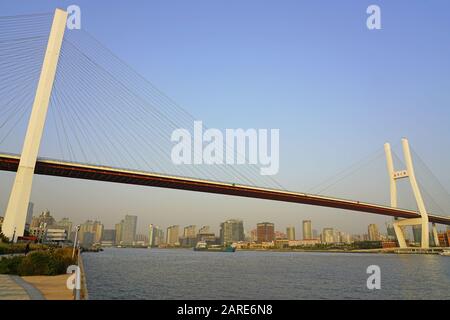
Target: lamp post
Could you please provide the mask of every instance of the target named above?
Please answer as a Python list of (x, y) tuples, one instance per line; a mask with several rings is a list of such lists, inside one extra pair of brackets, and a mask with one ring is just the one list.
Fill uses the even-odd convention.
[(16, 232), (16, 228), (15, 226), (14, 231), (11, 243), (15, 243), (15, 236)]
[(73, 250), (72, 255), (72, 259), (74, 258), (75, 252), (77, 245), (78, 237), (78, 233), (80, 229), (80, 225), (77, 225), (76, 228), (76, 232), (74, 242)]

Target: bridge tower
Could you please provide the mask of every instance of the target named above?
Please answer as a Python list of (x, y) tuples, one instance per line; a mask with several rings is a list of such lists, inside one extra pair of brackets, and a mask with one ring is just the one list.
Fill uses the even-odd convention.
[[(390, 182), (390, 191), (391, 207), (397, 208), (397, 188), (396, 181), (400, 179), (409, 178), (409, 179), (421, 218), (406, 219), (396, 220), (393, 225), (400, 248), (407, 248), (404, 233), (404, 226), (421, 225), (421, 247), (425, 249), (429, 247), (429, 221), (428, 216), (424, 202), (416, 179), (411, 155), (408, 140), (403, 137), (402, 144), (404, 158), (407, 170), (395, 171), (390, 144), (386, 142), (384, 146), (386, 156), (388, 173)], [(438, 244), (436, 227), (433, 222), (433, 232), (435, 244)]]
[(40, 144), (48, 108), (49, 101), (53, 85), (67, 20), (67, 12), (56, 8), (53, 20), (38, 84), (26, 133), (20, 160), (18, 168), (8, 203), (2, 228), (2, 232), (8, 237), (15, 242), (18, 236), (23, 236), (26, 220), (28, 204), (30, 199), (33, 176)]

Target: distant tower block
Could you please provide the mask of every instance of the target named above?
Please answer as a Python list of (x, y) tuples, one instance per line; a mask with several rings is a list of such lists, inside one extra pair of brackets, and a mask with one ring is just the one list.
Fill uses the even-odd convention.
[(30, 198), (34, 171), (43, 131), (48, 108), (49, 101), (55, 76), (67, 19), (67, 12), (56, 8), (45, 55), (37, 88), (25, 138), (18, 168), (8, 203), (2, 228), (2, 233), (15, 242), (18, 236), (23, 236), (27, 215), (28, 205)]
[(404, 138), (402, 141), (403, 152), (406, 165), (406, 170), (399, 171), (395, 171), (392, 156), (390, 144), (386, 143), (384, 146), (390, 183), (390, 191), (391, 207), (397, 208), (397, 190), (396, 181), (405, 178), (409, 178), (409, 179), (417, 205), (421, 218), (396, 220), (393, 225), (397, 239), (401, 248), (407, 248), (403, 228), (406, 226), (421, 225), (421, 248), (429, 248), (429, 221), (428, 216), (422, 196), (415, 176), (408, 140)]

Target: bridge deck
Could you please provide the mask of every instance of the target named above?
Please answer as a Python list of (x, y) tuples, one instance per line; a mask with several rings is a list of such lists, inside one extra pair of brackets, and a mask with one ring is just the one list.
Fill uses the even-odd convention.
[[(135, 171), (99, 166), (44, 159), (38, 159), (35, 170), (35, 174), (101, 181), (168, 188), (246, 197), (305, 204), (377, 214), (405, 218), (417, 218), (421, 216), (415, 211), (395, 208), (362, 202), (288, 191), (247, 186), (229, 183), (225, 183), (181, 177), (165, 175), (139, 171)], [(0, 170), (16, 172), (21, 157), (14, 155), (0, 154)], [(450, 225), (450, 217), (429, 214), (430, 222)]]

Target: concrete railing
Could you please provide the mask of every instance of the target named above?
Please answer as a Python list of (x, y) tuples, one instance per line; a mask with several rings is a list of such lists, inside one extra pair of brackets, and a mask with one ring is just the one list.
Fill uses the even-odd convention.
[(81, 250), (78, 250), (78, 265), (80, 269), (81, 277), (81, 286), (80, 299), (83, 300), (88, 300), (88, 296), (87, 283), (86, 279), (84, 266), (82, 257)]

